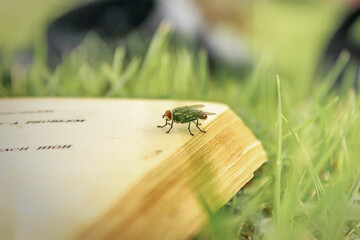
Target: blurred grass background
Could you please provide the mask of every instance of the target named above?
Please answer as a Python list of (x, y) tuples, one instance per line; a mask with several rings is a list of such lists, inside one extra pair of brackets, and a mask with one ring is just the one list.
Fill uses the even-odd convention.
[[(52, 72), (46, 65), (46, 50), (42, 36), (47, 22), (71, 7), (74, 3), (56, 0), (47, 1), (39, 0), (30, 2), (25, 0), (7, 1), (1, 0), (0, 5), (0, 48), (2, 55), (0, 65), (0, 96), (5, 97), (28, 96), (81, 96), (145, 98), (168, 98), (218, 101), (228, 104), (245, 122), (262, 142), (269, 156), (269, 162), (259, 170), (253, 180), (245, 187), (226, 205), (215, 213), (209, 212), (210, 222), (195, 239), (360, 239), (360, 233), (360, 166), (359, 161), (360, 151), (358, 146), (360, 133), (359, 117), (360, 97), (352, 87), (353, 72), (346, 73), (345, 84), (335, 89), (331, 86), (350, 57), (346, 53), (341, 56), (336, 65), (327, 76), (319, 77), (315, 73), (328, 40), (337, 27), (345, 11), (345, 7), (334, 1), (257, 1), (253, 3), (253, 11), (249, 20), (250, 30), (249, 44), (255, 60), (253, 68), (245, 74), (228, 73), (226, 68), (210, 73), (205, 51), (192, 52), (183, 47), (172, 49), (169, 43), (171, 28), (163, 24), (153, 38), (145, 56), (128, 52), (120, 45), (114, 53), (94, 35), (89, 35), (82, 45)], [(12, 57), (16, 52), (30, 46), (35, 48), (35, 62), (31, 69), (25, 72), (14, 72), (11, 65)], [(277, 86), (276, 77), (278, 73), (281, 86)], [(280, 109), (278, 97), (282, 100)]]
[(38, 36), (35, 34), (42, 34), (46, 26), (47, 22), (68, 9), (73, 5), (70, 1), (54, 0), (38, 0), (34, 1), (18, 0), (9, 1), (1, 0), (0, 3), (0, 45), (2, 51), (13, 51), (28, 47)]

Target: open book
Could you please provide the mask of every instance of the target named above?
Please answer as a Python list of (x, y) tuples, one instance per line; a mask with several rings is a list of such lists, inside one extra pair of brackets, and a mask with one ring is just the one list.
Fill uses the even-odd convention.
[[(230, 200), (241, 187), (252, 178), (253, 174), (267, 159), (266, 155), (261, 144), (239, 118), (225, 105), (214, 103), (208, 103), (156, 100), (80, 99), (39, 99), (26, 98), (22, 99), (0, 99), (0, 239), (179, 239), (187, 239), (195, 235), (207, 220), (206, 208), (216, 210)], [(189, 135), (188, 124), (174, 124), (170, 133), (166, 134), (171, 125), (159, 129), (156, 125), (164, 125), (165, 121), (162, 117), (166, 109), (193, 104), (205, 104), (204, 111), (216, 113), (211, 115), (198, 126), (207, 133), (200, 132), (192, 122), (191, 130), (194, 136)]]

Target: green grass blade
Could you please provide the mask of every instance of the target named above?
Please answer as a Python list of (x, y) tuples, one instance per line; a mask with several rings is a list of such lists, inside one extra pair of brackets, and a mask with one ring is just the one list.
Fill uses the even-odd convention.
[(278, 114), (277, 118), (278, 122), (277, 141), (276, 161), (275, 164), (275, 172), (274, 199), (274, 212), (277, 223), (279, 223), (280, 208), (281, 202), (281, 185), (282, 163), (282, 111), (281, 92), (280, 77), (277, 75), (277, 82), (278, 104)]
[(351, 201), (349, 202), (354, 201), (354, 199), (360, 188), (360, 173), (358, 173), (358, 174), (354, 180), (353, 184), (350, 189), (348, 195), (348, 200)]
[[(308, 125), (323, 115), (326, 111), (327, 110), (331, 108), (334, 104), (338, 102), (340, 98), (338, 97), (336, 97), (328, 104), (323, 108), (317, 112), (305, 121), (302, 123), (297, 127), (292, 130), (296, 133), (300, 131)], [(283, 141), (285, 140), (292, 135), (291, 131), (290, 131), (282, 137)]]
[(323, 186), (318, 175), (315, 170), (315, 168), (309, 155), (299, 138), (298, 134), (296, 133), (295, 133), (287, 119), (283, 116), (282, 117), (284, 121), (288, 126), (291, 132), (297, 143), (301, 149), (305, 157), (306, 162), (316, 191), (318, 198), (324, 197), (326, 194)]

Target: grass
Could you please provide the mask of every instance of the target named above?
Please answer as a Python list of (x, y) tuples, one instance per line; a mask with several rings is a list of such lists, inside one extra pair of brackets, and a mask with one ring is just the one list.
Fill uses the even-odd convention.
[(276, 160), (275, 164), (276, 164), (274, 176), (274, 212), (274, 219), (276, 219), (278, 224), (279, 220), (280, 211), (281, 199), (281, 183), (282, 161), (282, 139), (282, 129), (282, 119), (283, 115), (282, 114), (281, 90), (280, 80), (278, 74), (277, 76), (277, 84), (278, 106), (278, 120), (277, 143)]
[[(195, 239), (360, 239), (360, 196), (359, 192), (360, 178), (359, 149), (360, 123), (360, 96), (351, 86), (353, 76), (351, 70), (345, 75), (347, 84), (334, 88), (333, 84), (350, 58), (345, 52), (326, 77), (317, 77), (313, 74), (322, 49), (320, 45), (335, 20), (330, 17), (337, 12), (326, 3), (296, 4), (260, 1), (254, 16), (254, 35), (256, 40), (253, 46), (256, 62), (252, 70), (240, 76), (232, 73), (224, 74), (226, 70), (210, 72), (205, 51), (191, 52), (182, 47), (171, 49), (168, 44), (172, 29), (163, 24), (152, 40), (145, 56), (134, 54), (119, 46), (113, 54), (96, 36), (90, 35), (78, 50), (66, 59), (52, 72), (46, 67), (43, 43), (40, 39), (35, 44), (35, 61), (31, 70), (6, 76), (9, 66), (5, 64), (0, 66), (0, 96), (5, 97), (30, 96), (73, 96), (147, 98), (168, 98), (219, 101), (228, 104), (245, 122), (262, 142), (268, 154), (269, 162), (258, 171), (251, 183), (246, 186), (227, 204), (216, 212), (209, 215), (210, 222)], [(285, 13), (289, 23), (283, 23)]]

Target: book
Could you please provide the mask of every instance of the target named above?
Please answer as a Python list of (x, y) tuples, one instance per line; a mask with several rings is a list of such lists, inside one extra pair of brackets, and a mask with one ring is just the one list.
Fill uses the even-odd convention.
[[(0, 99), (0, 239), (188, 239), (196, 235), (207, 221), (207, 209), (217, 210), (227, 202), (253, 177), (253, 173), (268, 159), (261, 143), (244, 124), (239, 117), (224, 104), (204, 102), (162, 100), (47, 98)], [(157, 128), (158, 125), (164, 125), (165, 121), (162, 117), (166, 109), (204, 103), (203, 111), (216, 113), (201, 121), (199, 127), (207, 132), (198, 131), (195, 123), (191, 123), (191, 130), (194, 136), (189, 135), (188, 124), (174, 124), (170, 133), (166, 133), (170, 127)]]

